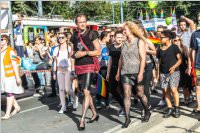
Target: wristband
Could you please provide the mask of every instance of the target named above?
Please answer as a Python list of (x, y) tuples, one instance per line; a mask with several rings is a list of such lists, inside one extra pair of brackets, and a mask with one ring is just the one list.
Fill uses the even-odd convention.
[(86, 55), (89, 56), (89, 51), (86, 51)]

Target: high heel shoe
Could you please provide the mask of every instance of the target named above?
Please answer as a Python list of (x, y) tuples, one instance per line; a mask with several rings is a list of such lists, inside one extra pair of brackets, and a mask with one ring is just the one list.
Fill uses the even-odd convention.
[(87, 123), (93, 123), (94, 121), (98, 121), (99, 119), (99, 115), (98, 115), (92, 120), (91, 118), (88, 122), (87, 120)]
[(79, 124), (78, 130), (81, 131), (85, 130), (85, 122), (83, 127), (82, 128)]
[(146, 114), (145, 115), (143, 119), (142, 118), (142, 122), (148, 122), (150, 118), (151, 114), (151, 113), (152, 112), (148, 111), (144, 113)]
[(123, 123), (122, 128), (127, 128), (131, 122), (130, 118), (126, 118), (126, 120), (124, 124)]

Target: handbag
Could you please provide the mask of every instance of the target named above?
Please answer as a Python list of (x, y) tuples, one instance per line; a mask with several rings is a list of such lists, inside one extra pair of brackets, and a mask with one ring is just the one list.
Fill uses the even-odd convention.
[[(100, 64), (97, 56), (93, 56), (92, 59), (93, 57), (94, 67), (94, 71), (97, 72), (100, 70)], [(81, 43), (86, 50), (87, 51), (89, 51), (88, 47), (86, 46), (82, 39), (80, 35), (80, 32), (78, 32), (78, 36), (81, 42)]]

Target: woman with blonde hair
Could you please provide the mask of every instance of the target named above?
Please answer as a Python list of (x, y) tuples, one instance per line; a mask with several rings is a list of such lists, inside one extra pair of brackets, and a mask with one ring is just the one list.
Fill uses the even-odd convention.
[(144, 90), (143, 77), (145, 65), (146, 55), (146, 39), (142, 34), (141, 32), (138, 32), (139, 28), (138, 28), (137, 24), (136, 24), (132, 22), (126, 22), (124, 25), (124, 32), (127, 37), (127, 41), (124, 44), (121, 52), (121, 56), (119, 60), (119, 64), (118, 71), (115, 79), (119, 81), (120, 75), (121, 72), (121, 81), (123, 86), (124, 92), (124, 104), (126, 116), (126, 120), (122, 127), (123, 128), (127, 128), (131, 121), (130, 118), (131, 95), (132, 87), (137, 92), (137, 96), (138, 96), (142, 104), (145, 111), (145, 115), (143, 119), (142, 120), (143, 122), (147, 122), (150, 118), (151, 114), (148, 108), (148, 103), (147, 98), (144, 93)]
[[(15, 52), (14, 49), (9, 46), (9, 37), (6, 35), (2, 35), (1, 38), (1, 67), (1, 92), (4, 92), (6, 95), (7, 104), (6, 105), (6, 112), (4, 116), (1, 119), (5, 120), (11, 118), (9, 117), (13, 116), (20, 111), (20, 107), (16, 100), (14, 93), (15, 94), (20, 94), (24, 92), (24, 91), (21, 85), (22, 83), (20, 76), (19, 69), (20, 63), (20, 59)], [(14, 106), (14, 110), (11, 112), (13, 106)]]

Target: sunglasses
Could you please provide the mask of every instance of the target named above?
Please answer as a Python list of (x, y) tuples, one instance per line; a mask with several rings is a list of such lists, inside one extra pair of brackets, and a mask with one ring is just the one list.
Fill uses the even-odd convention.
[(62, 39), (66, 38), (64, 37), (58, 37), (59, 40)]
[(173, 41), (176, 42), (180, 41), (180, 39), (179, 39), (175, 40)]
[(160, 37), (160, 39), (166, 38), (168, 37)]
[(1, 38), (1, 41), (3, 41), (7, 39)]

